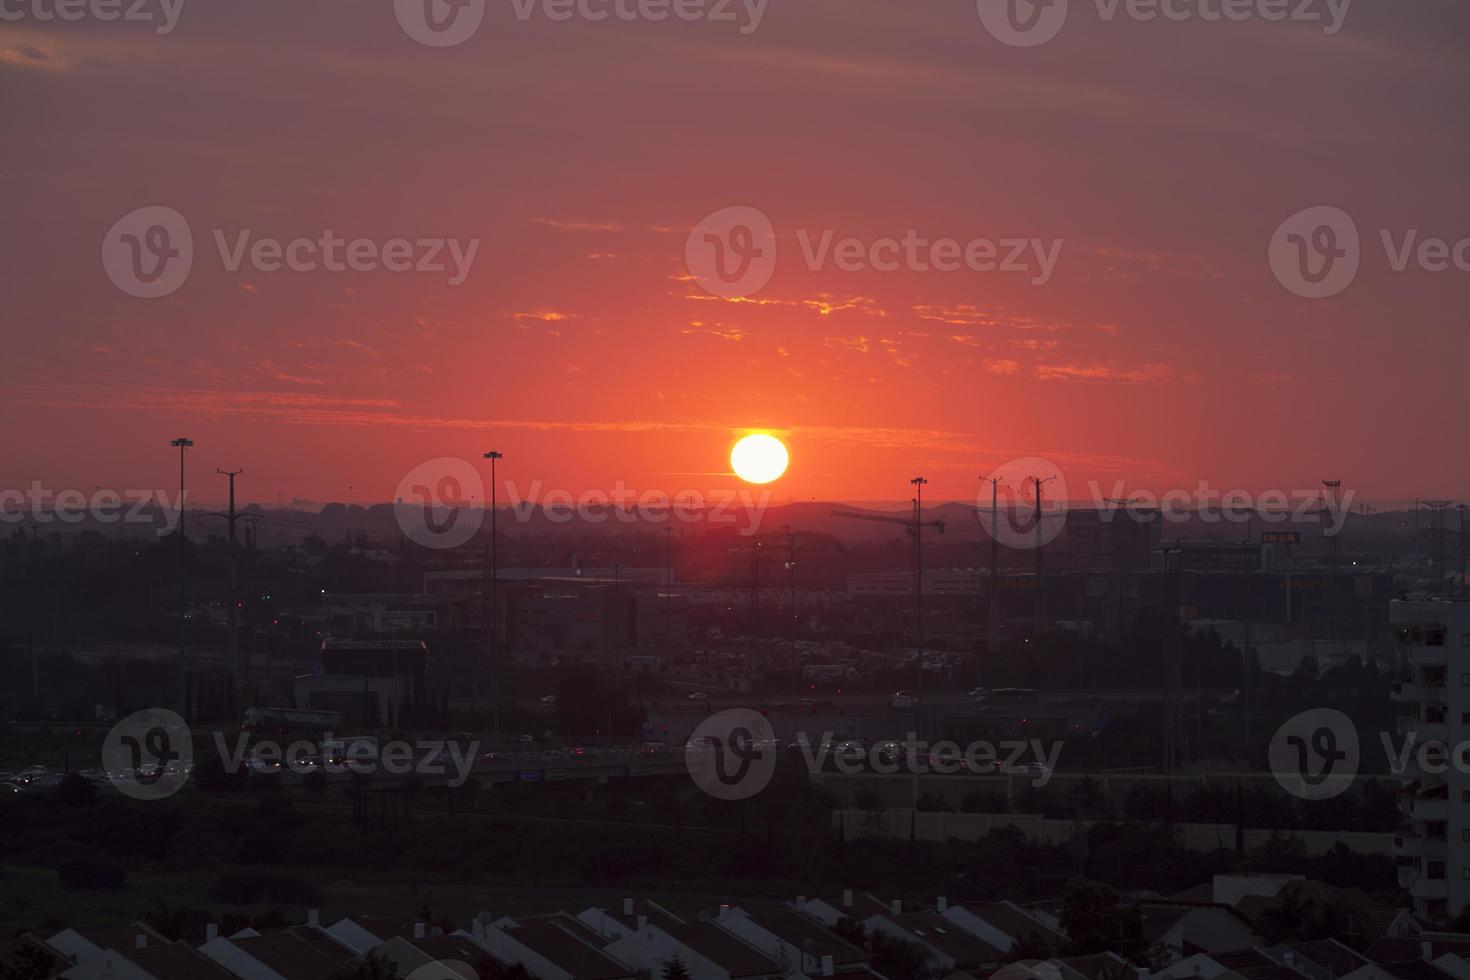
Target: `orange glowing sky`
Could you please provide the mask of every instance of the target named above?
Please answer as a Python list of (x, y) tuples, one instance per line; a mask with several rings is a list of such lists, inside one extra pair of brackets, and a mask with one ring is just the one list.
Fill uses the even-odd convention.
[[(1043, 48), (1009, 49), (984, 33), (970, 1), (777, 0), (750, 37), (720, 24), (517, 21), (508, 3), (491, 0), (484, 30), (463, 46), (434, 50), (404, 38), (386, 4), (196, 1), (168, 37), (133, 24), (0, 24), (5, 356), (0, 362), (0, 484), (85, 488), (170, 486), (176, 434), (196, 440), (191, 467), (209, 500), (223, 495), (203, 474), (242, 466), (244, 499), (387, 500), (405, 472), (425, 459), (503, 451), (502, 476), (571, 490), (624, 484), (669, 492), (729, 485), (729, 445), (746, 430), (771, 430), (791, 446), (792, 467), (774, 488), (783, 499), (900, 499), (923, 473), (939, 498), (972, 496), (977, 476), (1017, 455), (1054, 459), (1075, 488), (1092, 478), (1143, 487), (1309, 487), (1335, 475), (1365, 495), (1404, 497), (1470, 494), (1470, 461), (1457, 451), (1470, 273), (1390, 270), (1376, 230), (1414, 228), (1453, 240), (1470, 235), (1464, 107), (1470, 10), (1457, 0), (1358, 0), (1339, 36), (1294, 24), (1102, 23), (1089, 12)], [(462, 286), (425, 274), (225, 271), (213, 252), (212, 229), (265, 235), (481, 238), (474, 268)], [(1043, 286), (997, 274), (807, 271), (793, 230), (842, 236), (1035, 237), (1065, 241), (1055, 276)], [(1272, 279), (1265, 246), (1283, 217), (1322, 202), (1352, 211), (1365, 236), (1364, 266), (1352, 288), (1330, 300), (1298, 300)], [(754, 302), (715, 299), (689, 281), (683, 259), (686, 233), (709, 212), (736, 203), (761, 208), (778, 226), (783, 262)], [(103, 232), (127, 210), (164, 203), (189, 216), (199, 256), (187, 285), (167, 299), (139, 300), (112, 288), (97, 258)]]

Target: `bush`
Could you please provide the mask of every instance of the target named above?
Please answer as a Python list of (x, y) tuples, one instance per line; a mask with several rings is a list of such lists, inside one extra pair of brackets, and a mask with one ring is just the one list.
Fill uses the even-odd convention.
[(116, 889), (122, 887), (126, 879), (126, 870), (119, 865), (102, 859), (74, 859), (61, 864), (57, 869), (60, 881), (63, 886), (70, 889)]

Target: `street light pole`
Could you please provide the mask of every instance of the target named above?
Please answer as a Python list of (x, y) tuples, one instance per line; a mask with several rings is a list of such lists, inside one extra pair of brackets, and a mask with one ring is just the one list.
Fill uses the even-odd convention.
[(500, 741), (500, 683), (499, 660), (500, 655), (498, 595), (498, 522), (497, 513), (498, 497), (496, 473), (496, 463), (504, 454), (495, 450), (483, 454), (491, 463), (491, 526), (490, 597), (491, 615), (486, 625), (487, 635), (490, 641), (490, 668), (491, 674), (490, 693), (492, 701), (492, 734), (496, 742)]
[(916, 487), (913, 528), (915, 548), (915, 565), (914, 590), (917, 638), (917, 672), (916, 691), (922, 711), (922, 701), (924, 682), (924, 625), (922, 600), (923, 590), (922, 535), (922, 486), (928, 482), (924, 477), (915, 477), (909, 482)]
[(187, 719), (190, 714), (188, 707), (188, 687), (185, 644), (185, 612), (186, 608), (184, 589), (185, 557), (185, 450), (195, 445), (191, 439), (180, 437), (172, 440), (170, 445), (179, 449), (179, 516), (177, 525), (178, 545), (179, 635), (178, 670), (180, 713)]

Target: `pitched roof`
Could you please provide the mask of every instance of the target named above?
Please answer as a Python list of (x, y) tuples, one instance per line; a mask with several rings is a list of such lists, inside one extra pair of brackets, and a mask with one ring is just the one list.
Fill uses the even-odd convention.
[(864, 951), (842, 939), (811, 918), (794, 910), (782, 909), (750, 916), (752, 921), (808, 955), (819, 958), (826, 955), (833, 955), (834, 965), (866, 961)]
[(141, 949), (115, 949), (116, 952), (158, 980), (236, 980), (235, 976), (187, 944), (182, 942), (151, 945)]
[(513, 917), (515, 922), (521, 925), (528, 925), (550, 923), (559, 925), (583, 941), (599, 948), (609, 945), (610, 937), (603, 936), (572, 915), (564, 912), (554, 912), (545, 914)]
[(283, 931), (265, 933), (258, 936), (236, 938), (228, 941), (278, 974), (297, 980), (326, 980), (342, 966), (342, 962), (292, 934)]
[(1016, 940), (1023, 940), (1033, 932), (1050, 942), (1060, 942), (1065, 937), (1041, 921), (1014, 906), (1004, 902), (967, 904), (966, 908), (975, 915)]
[(395, 936), (412, 937), (415, 927), (424, 921), (415, 915), (405, 915), (401, 916), (360, 916), (349, 920), (380, 940), (385, 941)]
[(1324, 968), (1334, 976), (1341, 976), (1367, 965), (1370, 961), (1344, 944), (1334, 939), (1290, 943), (1286, 945), (1297, 956)]
[(329, 934), (320, 929), (304, 925), (287, 927), (286, 932), (298, 940), (315, 949), (322, 954), (332, 959), (340, 965), (346, 965), (358, 957), (356, 952), (338, 941)]
[(464, 936), (450, 934), (407, 940), (405, 941), (433, 960), (442, 963), (457, 962), (471, 964), (489, 955), (485, 949)]
[(1453, 953), (1470, 958), (1470, 939), (1446, 939), (1427, 937), (1383, 937), (1373, 942), (1363, 954), (1370, 960), (1378, 964), (1397, 963), (1424, 958), (1422, 954), (1422, 943), (1430, 942), (1432, 958), (1448, 953)]
[(1004, 952), (965, 930), (933, 911), (921, 911), (890, 917), (894, 922), (929, 946), (952, 958), (959, 964), (978, 964), (997, 963), (1004, 959)]
[(634, 976), (634, 970), (611, 957), (592, 945), (580, 939), (556, 922), (541, 922), (507, 928), (505, 933), (580, 980), (616, 980)]
[(169, 939), (143, 921), (135, 921), (126, 925), (103, 927), (91, 927), (73, 930), (102, 950), (111, 949), (122, 950), (135, 948), (137, 935), (145, 935), (149, 945), (171, 943)]
[(732, 978), (759, 976), (780, 973), (780, 968), (774, 961), (741, 939), (711, 922), (661, 923), (656, 927), (725, 969)]
[(1429, 961), (1422, 959), (1413, 959), (1395, 963), (1380, 963), (1379, 966), (1402, 980), (1450, 980), (1451, 974)]
[(1301, 980), (1306, 975), (1294, 968), (1287, 966), (1267, 956), (1258, 949), (1250, 948), (1227, 952), (1214, 952), (1207, 954), (1211, 959), (1230, 970), (1250, 980)]

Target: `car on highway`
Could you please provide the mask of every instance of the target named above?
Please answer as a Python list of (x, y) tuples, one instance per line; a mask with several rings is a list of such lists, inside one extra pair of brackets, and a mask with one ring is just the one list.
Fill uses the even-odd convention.
[(688, 700), (697, 701), (708, 701), (709, 696), (706, 692), (696, 691), (688, 695)]
[(556, 705), (558, 702), (558, 695), (554, 694), (550, 694), (540, 698), (540, 703), (546, 705)]
[(997, 770), (1000, 774), (1038, 779), (1051, 776), (1051, 769), (1042, 763), (1004, 764), (999, 766)]

